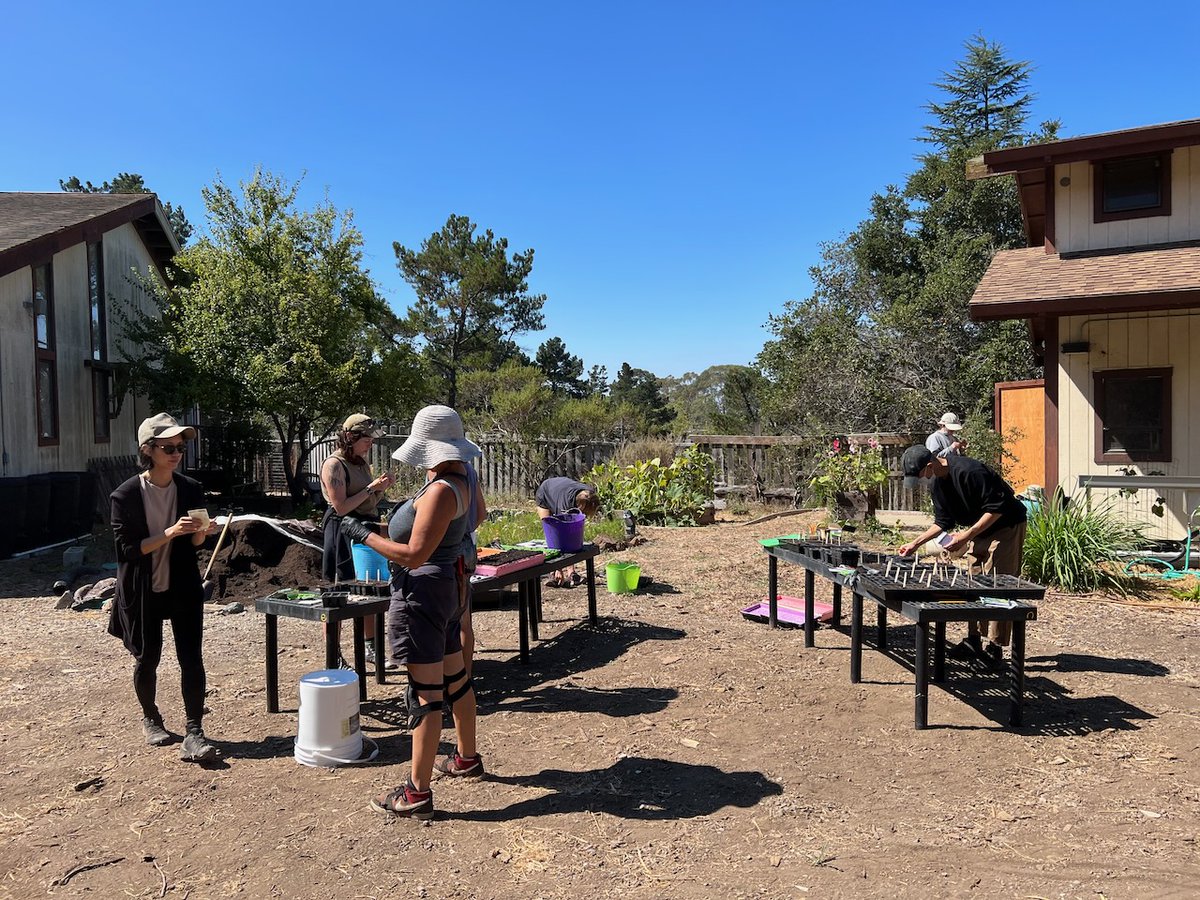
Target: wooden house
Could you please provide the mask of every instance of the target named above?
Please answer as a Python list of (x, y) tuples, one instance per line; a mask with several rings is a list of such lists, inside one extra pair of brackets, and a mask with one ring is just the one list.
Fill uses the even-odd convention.
[[(69, 483), (68, 473), (85, 473), (108, 459), (135, 454), (137, 424), (152, 412), (144, 399), (128, 394), (120, 377), (121, 349), (117, 309), (126, 303), (146, 309), (148, 301), (136, 276), (159, 270), (180, 248), (157, 197), (150, 194), (13, 193), (0, 193), (0, 476), (6, 505), (16, 506), (14, 490), (24, 478), (44, 492), (46, 481)], [(6, 542), (0, 533), (0, 555), (17, 540), (17, 549), (46, 537), (61, 537), (35, 523), (14, 523), (13, 510), (7, 510), (6, 528), (18, 532)], [(28, 506), (37, 513), (44, 493), (31, 494)], [(77, 521), (86, 525), (86, 511), (81, 511)], [(31, 539), (29, 532), (46, 532)]]
[[(1028, 247), (997, 252), (969, 305), (975, 320), (1025, 319), (1044, 368), (1044, 382), (997, 386), (997, 427), (1003, 430), (1014, 424), (1028, 432), (1018, 489), (1031, 481), (1072, 494), (1085, 486), (1121, 497), (1130, 516), (1143, 520), (1160, 536), (1180, 537), (1189, 513), (1200, 500), (1200, 120), (1190, 120), (994, 151), (971, 163), (968, 177), (1015, 176), (1019, 190)], [(1164, 499), (1165, 517), (1153, 515), (1157, 497)]]

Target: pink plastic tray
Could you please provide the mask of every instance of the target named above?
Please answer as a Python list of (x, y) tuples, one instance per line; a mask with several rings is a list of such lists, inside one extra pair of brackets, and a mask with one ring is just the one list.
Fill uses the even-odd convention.
[(492, 577), (501, 575), (542, 564), (546, 561), (545, 555), (541, 553), (498, 566), (492, 566), (481, 561), (476, 565), (475, 574), (483, 576)]
[[(803, 599), (780, 594), (777, 599), (777, 617), (779, 625), (785, 627), (799, 627), (804, 625), (805, 620)], [(762, 601), (741, 610), (743, 616), (750, 620), (765, 623), (769, 621), (769, 601)], [(819, 601), (814, 601), (814, 613), (818, 622), (831, 620), (833, 611), (832, 604)]]

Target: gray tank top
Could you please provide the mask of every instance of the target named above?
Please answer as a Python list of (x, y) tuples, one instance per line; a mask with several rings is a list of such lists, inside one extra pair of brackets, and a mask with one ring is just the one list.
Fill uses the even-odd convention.
[(388, 537), (398, 543), (409, 543), (416, 516), (415, 502), (436, 482), (440, 481), (450, 486), (454, 492), (457, 504), (455, 516), (449, 524), (441, 542), (431, 555), (426, 564), (446, 566), (455, 564), (462, 551), (461, 544), (469, 528), (467, 514), (468, 504), (464, 502), (463, 493), (466, 489), (465, 476), (456, 475), (449, 477), (444, 476), (429, 482), (411, 499), (405, 502), (390, 518), (388, 526)]

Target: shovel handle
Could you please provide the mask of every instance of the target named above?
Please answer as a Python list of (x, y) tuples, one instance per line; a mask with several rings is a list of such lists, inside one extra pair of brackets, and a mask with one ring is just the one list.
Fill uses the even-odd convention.
[(227, 518), (225, 523), (219, 536), (218, 541), (208, 562), (202, 581), (207, 581), (217, 555), (222, 546), (224, 539), (232, 520), (233, 514), (231, 509), (227, 514)]

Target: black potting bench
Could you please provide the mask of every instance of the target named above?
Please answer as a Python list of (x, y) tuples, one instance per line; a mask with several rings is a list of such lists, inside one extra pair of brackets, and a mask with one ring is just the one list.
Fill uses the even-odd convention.
[(472, 578), (472, 590), (479, 592), (497, 590), (510, 585), (517, 585), (519, 640), (519, 658), (522, 663), (528, 663), (530, 640), (538, 640), (538, 623), (543, 621), (541, 587), (541, 577), (555, 571), (573, 566), (581, 562), (585, 563), (589, 621), (594, 625), (598, 619), (594, 560), (600, 551), (594, 544), (585, 544), (580, 551), (573, 553), (563, 553), (543, 563), (499, 575)]
[(820, 545), (795, 542), (765, 548), (768, 556), (769, 622), (777, 628), (778, 560), (801, 566), (805, 571), (805, 647), (815, 646), (814, 580), (817, 574), (833, 583), (833, 625), (841, 624), (841, 590), (848, 587), (852, 591), (850, 681), (858, 684), (861, 680), (863, 597), (867, 597), (877, 603), (877, 650), (887, 652), (887, 612), (893, 611), (916, 623), (914, 724), (917, 729), (928, 727), (929, 626), (934, 628), (932, 681), (939, 682), (945, 678), (945, 627), (947, 622), (1012, 621), (1013, 636), (1007, 665), (1010, 707), (1009, 725), (1021, 725), (1024, 682), (1025, 622), (1036, 620), (1037, 607), (1026, 601), (1043, 599), (1045, 587), (1009, 576), (960, 577), (950, 584), (944, 578), (926, 585), (914, 579), (906, 584), (884, 576), (887, 557), (863, 551), (868, 565), (856, 567), (852, 575), (833, 571), (836, 563), (828, 561), (829, 551), (822, 552)]
[[(351, 599), (342, 606), (325, 607), (273, 595), (255, 600), (255, 609), (265, 616), (265, 667), (267, 712), (279, 712), (278, 689), (278, 652), (277, 617), (282, 616), (326, 623), (338, 622), (350, 619), (353, 623), (354, 668), (359, 677), (360, 700), (367, 700), (366, 688), (364, 616), (375, 615), (374, 635), (376, 643), (375, 679), (378, 684), (386, 683), (384, 663), (384, 616), (390, 603), (389, 597)], [(327, 627), (325, 637), (325, 667), (331, 669), (339, 666), (340, 650), (336, 630)]]

